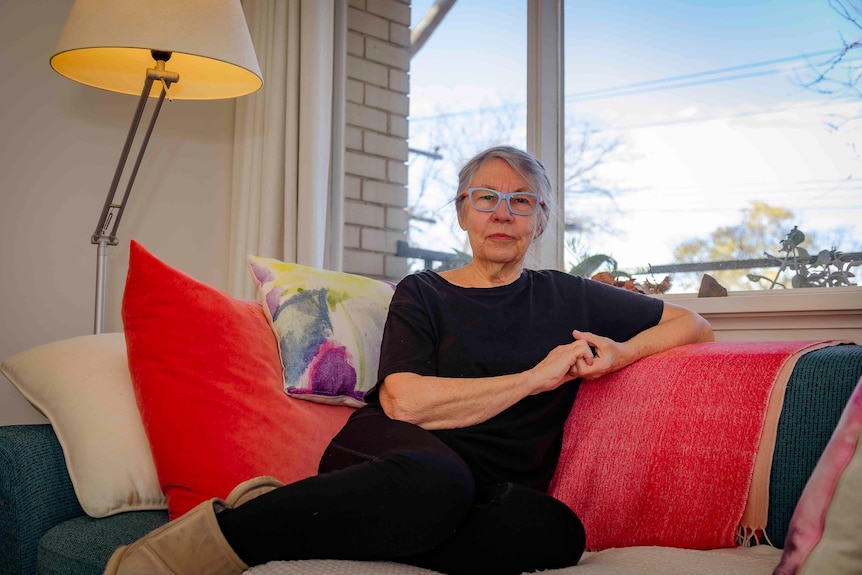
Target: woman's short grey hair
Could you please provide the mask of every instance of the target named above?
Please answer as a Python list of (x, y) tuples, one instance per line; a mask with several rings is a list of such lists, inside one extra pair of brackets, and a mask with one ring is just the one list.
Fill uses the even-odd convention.
[(531, 154), (523, 150), (510, 146), (495, 146), (478, 153), (463, 166), (459, 173), (459, 181), (456, 196), (456, 208), (462, 217), (466, 199), (461, 194), (469, 188), (474, 176), (483, 165), (494, 159), (500, 159), (506, 162), (527, 184), (531, 192), (538, 194), (545, 203), (540, 206), (536, 236), (540, 236), (546, 227), (555, 206), (551, 184), (544, 166)]

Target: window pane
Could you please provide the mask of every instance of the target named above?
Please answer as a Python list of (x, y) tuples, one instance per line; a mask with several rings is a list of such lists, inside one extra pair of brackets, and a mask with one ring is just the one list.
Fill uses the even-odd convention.
[[(813, 254), (835, 247), (844, 252), (862, 252), (862, 199), (859, 156), (860, 96), (843, 83), (859, 64), (857, 52), (849, 51), (822, 82), (814, 81), (840, 53), (844, 37), (849, 43), (862, 37), (862, 31), (824, 0), (748, 0), (744, 2), (660, 0), (565, 0), (566, 171), (567, 261), (574, 264), (596, 254), (611, 256), (622, 271), (643, 272), (651, 265), (659, 269), (635, 278), (657, 283), (670, 274), (673, 293), (697, 291), (704, 272), (668, 274), (658, 265), (766, 258), (764, 252), (781, 257), (781, 241), (796, 225), (808, 238), (801, 246)], [(778, 266), (736, 270), (705, 270), (728, 289), (766, 289), (777, 274)], [(778, 281), (790, 288), (792, 273), (784, 273)], [(754, 281), (749, 272), (769, 279)]]
[[(410, 244), (415, 247), (452, 254), (456, 251), (469, 253), (466, 236), (458, 226), (452, 201), (457, 187), (457, 172), (466, 160), (482, 149), (498, 144), (526, 145), (526, 1), (458, 0), (427, 41), (411, 60), (409, 146), (411, 150), (409, 165)], [(413, 0), (411, 4), (412, 28), (416, 28), (433, 4), (433, 0)], [(424, 267), (424, 261), (416, 260), (414, 269)]]

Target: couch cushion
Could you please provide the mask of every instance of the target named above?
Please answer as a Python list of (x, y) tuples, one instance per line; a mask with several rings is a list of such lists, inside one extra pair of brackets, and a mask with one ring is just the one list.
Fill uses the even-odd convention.
[(259, 302), (238, 300), (165, 264), (137, 243), (132, 241), (128, 274), (122, 309), (131, 375), (145, 429), (149, 438), (160, 482), (167, 498), (172, 519), (211, 497), (226, 497), (235, 485), (254, 476), (273, 475), (287, 484), (315, 474), (323, 450), (353, 409), (292, 399), (285, 394), (276, 340)]
[(596, 553), (587, 553), (576, 568), (545, 572), (543, 575), (751, 575), (771, 575), (781, 555), (781, 551), (770, 546), (761, 545), (747, 548), (740, 547), (714, 550), (694, 550), (669, 547), (652, 547), (646, 546), (611, 549)]
[[(688, 550), (665, 547), (637, 547), (612, 549), (596, 553), (585, 553), (579, 564), (573, 567), (543, 571), (542, 575), (692, 575), (696, 574), (721, 575), (770, 575), (781, 555), (781, 551), (768, 546), (705, 551)], [(247, 570), (246, 575), (431, 575), (435, 572), (411, 566), (388, 562), (372, 562), (321, 560), (303, 560), (305, 561), (273, 562)]]
[(320, 560), (300, 560), (298, 561), (275, 561), (262, 565), (254, 567), (246, 571), (244, 575), (440, 575), (436, 572), (419, 567), (387, 561)]
[(96, 519), (84, 516), (68, 520), (54, 527), (45, 534), (39, 545), (37, 572), (41, 575), (101, 575), (110, 557), (119, 546), (132, 543), (154, 529), (168, 522), (167, 511), (145, 511), (143, 512), (127, 513), (101, 519)]
[(327, 403), (360, 406), (364, 404), (364, 394), (376, 385), (381, 341), (389, 304), (394, 292), (392, 284), (357, 275), (318, 269), (249, 255), (248, 263), (272, 328), (278, 340), (283, 369), (285, 391), (294, 397)]
[(124, 336), (119, 333), (76, 337), (43, 345), (19, 353), (4, 361), (0, 369), (28, 400), (49, 419), (62, 446), (68, 471), (78, 499), (85, 512), (93, 517), (102, 517), (126, 511), (166, 508), (166, 501), (159, 485), (150, 449), (137, 407), (128, 369)]

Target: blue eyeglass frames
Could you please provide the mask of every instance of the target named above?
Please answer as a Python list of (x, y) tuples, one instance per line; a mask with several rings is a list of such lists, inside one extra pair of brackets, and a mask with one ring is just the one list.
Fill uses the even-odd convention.
[(537, 194), (526, 192), (503, 193), (487, 188), (469, 188), (461, 195), (468, 198), (472, 207), (478, 211), (491, 212), (496, 210), (504, 199), (511, 214), (526, 216), (533, 214), (540, 205), (545, 205)]

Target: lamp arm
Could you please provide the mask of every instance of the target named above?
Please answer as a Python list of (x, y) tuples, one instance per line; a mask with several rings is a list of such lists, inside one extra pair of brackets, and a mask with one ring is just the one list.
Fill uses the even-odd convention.
[(113, 222), (113, 225), (110, 236), (116, 243), (117, 237), (117, 233), (122, 215), (126, 205), (143, 158), (144, 154), (164, 100), (166, 95), (165, 89), (163, 88), (151, 116), (150, 121), (134, 164), (122, 199)]
[[(164, 61), (159, 61), (157, 69), (148, 69), (147, 74), (138, 104), (130, 126), (118, 164), (95, 230), (91, 238), (91, 244), (98, 244), (106, 239), (109, 245), (118, 245), (117, 231), (119, 224), (156, 121), (166, 94), (166, 89), (173, 83), (179, 80), (178, 74), (164, 71)], [(163, 84), (163, 88), (151, 117), (147, 131), (141, 145), (122, 200), (119, 204), (114, 203), (114, 198), (128, 158), (130, 150), (139, 126), (152, 85), (155, 80), (160, 80)], [(109, 235), (108, 229), (113, 219), (113, 226)]]
[[(103, 333), (105, 318), (105, 297), (107, 278), (107, 246), (118, 244), (117, 231), (138, 171), (169, 86), (180, 79), (177, 73), (164, 71), (164, 61), (171, 56), (167, 53), (167, 58), (157, 60), (157, 68), (148, 69), (142, 92), (110, 187), (102, 209), (96, 229), (91, 238), (91, 243), (97, 245), (97, 268), (94, 328), (94, 334)], [(142, 141), (122, 199), (118, 205), (113, 201), (123, 172), (153, 84), (156, 79), (162, 83), (162, 90), (151, 116), (147, 130)], [(108, 229), (113, 219), (113, 225), (108, 235)]]

